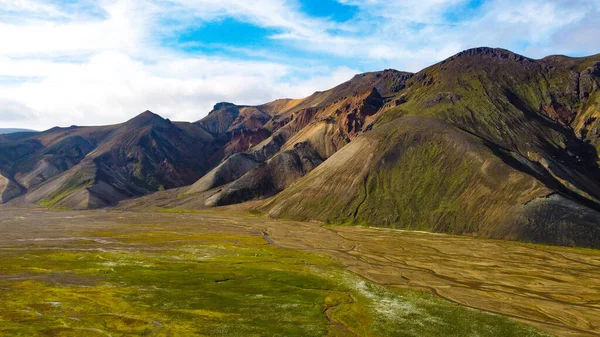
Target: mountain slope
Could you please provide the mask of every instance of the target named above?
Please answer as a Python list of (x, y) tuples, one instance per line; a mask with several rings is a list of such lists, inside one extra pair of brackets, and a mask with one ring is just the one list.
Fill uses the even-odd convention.
[[(564, 182), (565, 186), (579, 194), (592, 198), (600, 196), (598, 186), (598, 157), (595, 147), (585, 138), (577, 138), (574, 126), (570, 124), (585, 116), (584, 107), (591, 106), (598, 111), (598, 102), (594, 102), (597, 93), (582, 95), (574, 88), (579, 86), (577, 71), (586, 72), (589, 67), (600, 62), (600, 55), (587, 58), (571, 59), (552, 57), (536, 61), (501, 49), (479, 48), (466, 51), (416, 74), (402, 95), (407, 102), (389, 112), (377, 122), (382, 124), (399, 116), (410, 115), (429, 116), (446, 121), (452, 125), (478, 136), (490, 143), (524, 157), (531, 162), (544, 166), (549, 175)], [(562, 117), (552, 112), (561, 111)], [(596, 76), (594, 82), (600, 82)]]
[[(337, 223), (347, 222), (366, 225), (461, 234), (473, 234), (487, 237), (526, 240), (533, 238), (531, 233), (538, 233), (535, 240), (553, 244), (595, 246), (600, 245), (599, 213), (571, 202), (565, 204), (566, 197), (556, 192), (559, 184), (545, 184), (527, 172), (527, 167), (515, 168), (502, 160), (481, 139), (436, 119), (417, 117), (402, 117), (359, 137), (296, 183), (276, 196), (263, 207), (272, 216), (305, 220), (312, 219)], [(557, 200), (562, 205), (562, 209), (552, 210), (548, 202)], [(541, 207), (549, 210), (543, 217), (536, 215)], [(566, 226), (561, 231), (543, 230), (556, 226)]]

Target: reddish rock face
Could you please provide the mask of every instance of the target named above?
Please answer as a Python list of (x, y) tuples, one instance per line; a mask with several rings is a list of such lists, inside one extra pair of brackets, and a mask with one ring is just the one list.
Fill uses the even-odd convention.
[(225, 135), (231, 137), (224, 149), (224, 159), (236, 153), (244, 152), (250, 150), (253, 146), (257, 145), (269, 137), (272, 133), (268, 130), (263, 128), (258, 128), (254, 129), (242, 129), (233, 131), (229, 134)]
[(374, 87), (366, 97), (360, 97), (349, 106), (350, 111), (346, 113), (344, 124), (346, 128), (346, 132), (349, 138), (354, 138), (358, 133), (363, 131), (363, 128), (368, 117), (375, 115), (384, 105), (384, 99)]
[(565, 126), (569, 126), (573, 121), (577, 115), (577, 111), (571, 108), (563, 106), (555, 102), (551, 103), (553, 104), (547, 106), (543, 108), (544, 111), (549, 117)]

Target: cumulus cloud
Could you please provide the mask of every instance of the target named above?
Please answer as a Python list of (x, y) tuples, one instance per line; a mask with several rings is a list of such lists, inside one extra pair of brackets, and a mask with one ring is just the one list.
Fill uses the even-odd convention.
[[(25, 127), (42, 129), (57, 125), (118, 123), (147, 108), (175, 120), (196, 120), (202, 118), (217, 101), (231, 101), (241, 104), (257, 104), (281, 97), (301, 97), (339, 84), (357, 72), (387, 68), (415, 71), (467, 48), (485, 45), (508, 48), (535, 58), (557, 53), (575, 55), (597, 53), (597, 38), (600, 34), (600, 5), (597, 0), (491, 0), (482, 2), (467, 0), (337, 0), (342, 4), (356, 8), (354, 17), (341, 22), (328, 17), (313, 17), (303, 11), (302, 0), (84, 0), (67, 2), (51, 0), (0, 0), (0, 127)], [(274, 45), (252, 46), (223, 45), (219, 54), (188, 53), (182, 48), (165, 45), (164, 40), (198, 27), (225, 19), (232, 19), (265, 29)], [(274, 48), (285, 49), (292, 58), (273, 57)]]

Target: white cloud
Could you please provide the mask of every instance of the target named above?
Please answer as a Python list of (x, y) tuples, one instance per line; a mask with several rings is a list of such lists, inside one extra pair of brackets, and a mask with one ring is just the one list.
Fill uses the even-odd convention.
[[(196, 120), (205, 115), (217, 101), (231, 101), (241, 104), (257, 104), (281, 97), (301, 97), (336, 85), (351, 77), (358, 69), (373, 70), (388, 68), (415, 71), (467, 48), (485, 45), (503, 47), (535, 57), (556, 53), (577, 54), (598, 52), (597, 41), (600, 31), (600, 3), (596, 0), (488, 0), (476, 9), (469, 9), (467, 0), (337, 0), (358, 8), (357, 15), (346, 22), (336, 22), (329, 18), (313, 18), (302, 12), (300, 0), (87, 0), (60, 2), (49, 0), (0, 0), (0, 127), (47, 128), (56, 125), (117, 123), (147, 108), (172, 119)], [(223, 46), (226, 55), (242, 55), (229, 57), (186, 54), (164, 47), (161, 41), (187, 29), (225, 18), (231, 18), (271, 30), (271, 40), (279, 47), (288, 49), (288, 55), (300, 52), (291, 60), (274, 57), (271, 49), (251, 49), (241, 46)]]
[[(0, 12), (17, 11), (37, 14), (25, 22), (0, 22), (0, 77), (17, 80), (0, 83), (0, 101), (4, 108), (1, 112), (0, 124), (4, 127), (21, 126), (43, 129), (56, 125), (79, 125), (104, 124), (121, 122), (142, 111), (148, 109), (177, 120), (197, 120), (204, 116), (216, 102), (225, 100), (243, 104), (258, 104), (282, 97), (301, 97), (317, 90), (323, 90), (348, 79), (358, 71), (342, 67), (333, 71), (328, 68), (299, 67), (267, 61), (248, 61), (206, 56), (192, 56), (161, 48), (152, 34), (170, 33), (157, 24), (159, 8), (131, 0), (101, 1), (99, 9), (105, 15), (92, 19), (78, 17), (42, 2), (21, 1), (0, 7)], [(268, 27), (281, 27), (291, 31), (307, 33), (308, 25), (304, 23), (293, 23), (296, 14), (286, 12), (283, 1), (261, 1), (264, 11), (258, 11), (246, 1), (197, 1), (179, 0), (170, 2), (161, 15), (175, 15), (185, 8), (192, 18), (210, 19), (222, 15), (234, 16)], [(58, 56), (75, 57), (75, 61), (61, 61)], [(51, 15), (52, 20), (39, 19), (44, 14)], [(19, 81), (23, 78), (35, 78), (35, 80)], [(297, 74), (303, 75), (299, 81)]]
[[(342, 68), (332, 74), (321, 75), (314, 73), (308, 79), (291, 83), (280, 79), (293, 74), (294, 68), (266, 62), (245, 62), (206, 58), (187, 58), (181, 55), (172, 55), (149, 65), (119, 52), (104, 52), (94, 55), (88, 62), (71, 64), (25, 60), (11, 61), (9, 67), (15, 72), (23, 74), (36, 73), (36, 69), (43, 70), (44, 77), (41, 81), (28, 82), (3, 88), (0, 92), (0, 99), (11, 100), (21, 103), (36, 118), (14, 119), (5, 118), (2, 123), (10, 122), (8, 126), (24, 125), (42, 129), (57, 125), (72, 125), (109, 124), (123, 121), (135, 114), (148, 109), (172, 119), (194, 121), (205, 115), (217, 101), (234, 101), (241, 104), (258, 104), (282, 97), (302, 97), (318, 89), (323, 90), (349, 79), (357, 70)], [(0, 60), (0, 72), (3, 64)]]
[[(44, 56), (55, 57), (63, 55), (74, 55), (113, 50), (124, 51), (133, 55), (139, 54), (144, 44), (150, 41), (146, 27), (150, 18), (147, 9), (132, 1), (118, 1), (108, 3), (101, 8), (106, 14), (106, 18), (90, 19), (86, 16), (82, 17), (75, 17), (65, 14), (66, 20), (61, 20), (35, 17), (31, 20), (16, 23), (8, 22), (0, 22), (0, 55), (24, 57), (31, 56)], [(62, 12), (50, 7), (48, 15)]]

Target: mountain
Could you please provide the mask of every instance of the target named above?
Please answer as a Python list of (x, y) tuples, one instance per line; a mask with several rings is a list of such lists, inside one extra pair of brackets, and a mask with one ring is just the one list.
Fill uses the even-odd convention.
[(568, 245), (600, 247), (598, 146), (596, 118), (600, 112), (599, 74), (600, 55), (576, 59), (558, 56), (534, 60), (501, 49), (479, 48), (463, 52), (414, 75), (395, 99), (402, 103), (385, 112), (376, 122), (373, 131), (363, 134), (316, 169), (268, 202), (262, 209), (273, 216), (432, 231)]
[(9, 128), (0, 128), (0, 135), (10, 134), (14, 133), (33, 132), (38, 132), (36, 131), (27, 129)]
[[(208, 191), (234, 181), (231, 185), (226, 186), (208, 199), (205, 205), (214, 206), (243, 202), (253, 198), (272, 195), (284, 189), (342, 148), (377, 119), (388, 97), (394, 96), (401, 89), (412, 74), (390, 70), (386, 71), (362, 74), (328, 91), (316, 93), (302, 100), (281, 100), (266, 104), (257, 108), (272, 116), (259, 130), (267, 129), (271, 135), (242, 154), (231, 156), (183, 193), (187, 195)], [(210, 113), (204, 121), (219, 113), (224, 110)], [(230, 105), (225, 112), (231, 111)]]
[(47, 206), (82, 209), (115, 205), (118, 201), (164, 189), (179, 187), (193, 183), (211, 168), (207, 158), (218, 150), (213, 137), (201, 127), (188, 123), (174, 123), (148, 111), (122, 124), (97, 127), (84, 127), (56, 128), (19, 139), (0, 142), (0, 172), (5, 182), (0, 188), (3, 203), (24, 193), (24, 200)]
[(117, 126), (57, 128), (38, 134), (0, 140), (0, 190), (3, 202), (35, 202), (51, 207), (92, 208), (118, 204), (121, 209), (181, 208), (194, 209), (235, 204), (255, 199), (253, 211), (284, 218), (442, 232), (563, 245), (600, 247), (600, 118), (600, 55), (578, 58), (555, 56), (535, 60), (501, 49), (479, 48), (467, 50), (414, 74), (390, 70), (361, 74), (334, 88), (300, 99), (283, 99), (252, 107), (219, 102), (205, 118), (193, 123), (171, 122), (149, 112)]

